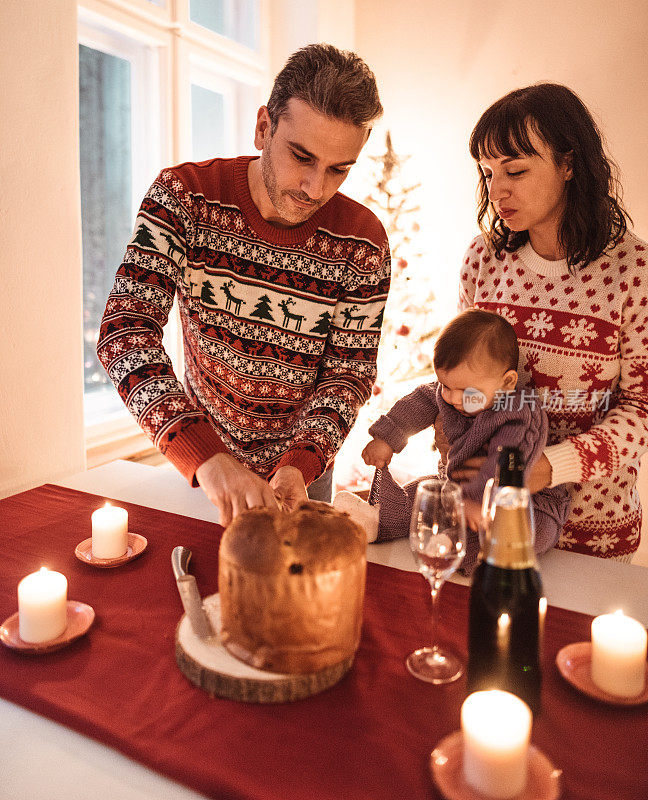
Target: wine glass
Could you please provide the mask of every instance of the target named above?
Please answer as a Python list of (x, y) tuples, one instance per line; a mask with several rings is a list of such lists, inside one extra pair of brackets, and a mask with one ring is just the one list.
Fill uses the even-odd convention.
[(420, 483), (417, 488), (410, 526), (410, 544), (419, 570), (430, 584), (432, 596), (432, 645), (416, 650), (407, 657), (407, 667), (411, 674), (422, 680), (436, 684), (450, 683), (460, 677), (463, 671), (462, 663), (455, 654), (436, 646), (437, 599), (443, 583), (459, 566), (465, 554), (466, 542), (466, 526), (461, 488), (456, 482), (428, 479)]

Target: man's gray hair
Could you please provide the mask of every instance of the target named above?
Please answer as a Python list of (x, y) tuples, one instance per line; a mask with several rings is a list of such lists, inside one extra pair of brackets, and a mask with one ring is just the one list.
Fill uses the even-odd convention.
[(275, 131), (281, 114), (285, 112), (289, 100), (294, 97), (304, 101), (314, 109), (329, 117), (353, 124), (359, 127), (370, 127), (372, 122), (383, 114), (374, 74), (359, 56), (349, 51), (342, 51), (330, 44), (311, 44), (300, 49), (291, 55), (275, 80), (267, 105), (271, 123), (271, 133)]

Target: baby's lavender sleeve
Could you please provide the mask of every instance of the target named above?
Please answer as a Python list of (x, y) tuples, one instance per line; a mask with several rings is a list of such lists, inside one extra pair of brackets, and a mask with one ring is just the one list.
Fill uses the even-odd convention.
[(369, 429), (369, 435), (384, 440), (397, 453), (401, 452), (406, 445), (409, 437), (434, 424), (439, 411), (436, 394), (438, 383), (421, 385), (408, 395), (397, 402), (388, 413), (379, 418)]

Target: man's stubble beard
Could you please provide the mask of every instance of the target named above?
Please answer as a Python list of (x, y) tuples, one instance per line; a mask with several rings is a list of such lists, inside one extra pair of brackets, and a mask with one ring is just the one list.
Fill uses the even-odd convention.
[[(269, 198), (280, 218), (294, 225), (303, 223), (311, 217), (320, 206), (320, 204), (314, 205), (312, 209), (304, 209), (301, 213), (297, 210), (289, 206), (289, 200), (278, 187), (278, 183), (275, 171), (272, 162), (271, 143), (267, 143), (264, 148), (260, 159), (261, 163), (261, 174), (264, 185)], [(298, 191), (294, 194), (300, 194)]]

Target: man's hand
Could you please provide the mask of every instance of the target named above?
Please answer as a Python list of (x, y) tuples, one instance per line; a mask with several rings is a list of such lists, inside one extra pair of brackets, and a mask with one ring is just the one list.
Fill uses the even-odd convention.
[(308, 500), (307, 493), (303, 476), (300, 470), (296, 467), (287, 465), (279, 468), (270, 481), (270, 486), (280, 507), (286, 511), (292, 511), (300, 501)]
[(244, 466), (229, 454), (218, 453), (200, 465), (196, 471), (196, 478), (210, 501), (219, 509), (219, 523), (225, 527), (241, 512), (254, 507), (277, 507), (275, 496), (269, 484)]
[(386, 467), (390, 462), (394, 452), (392, 448), (383, 440), (378, 438), (374, 438), (366, 445), (361, 454), (364, 461), (367, 465), (372, 465), (379, 469)]

